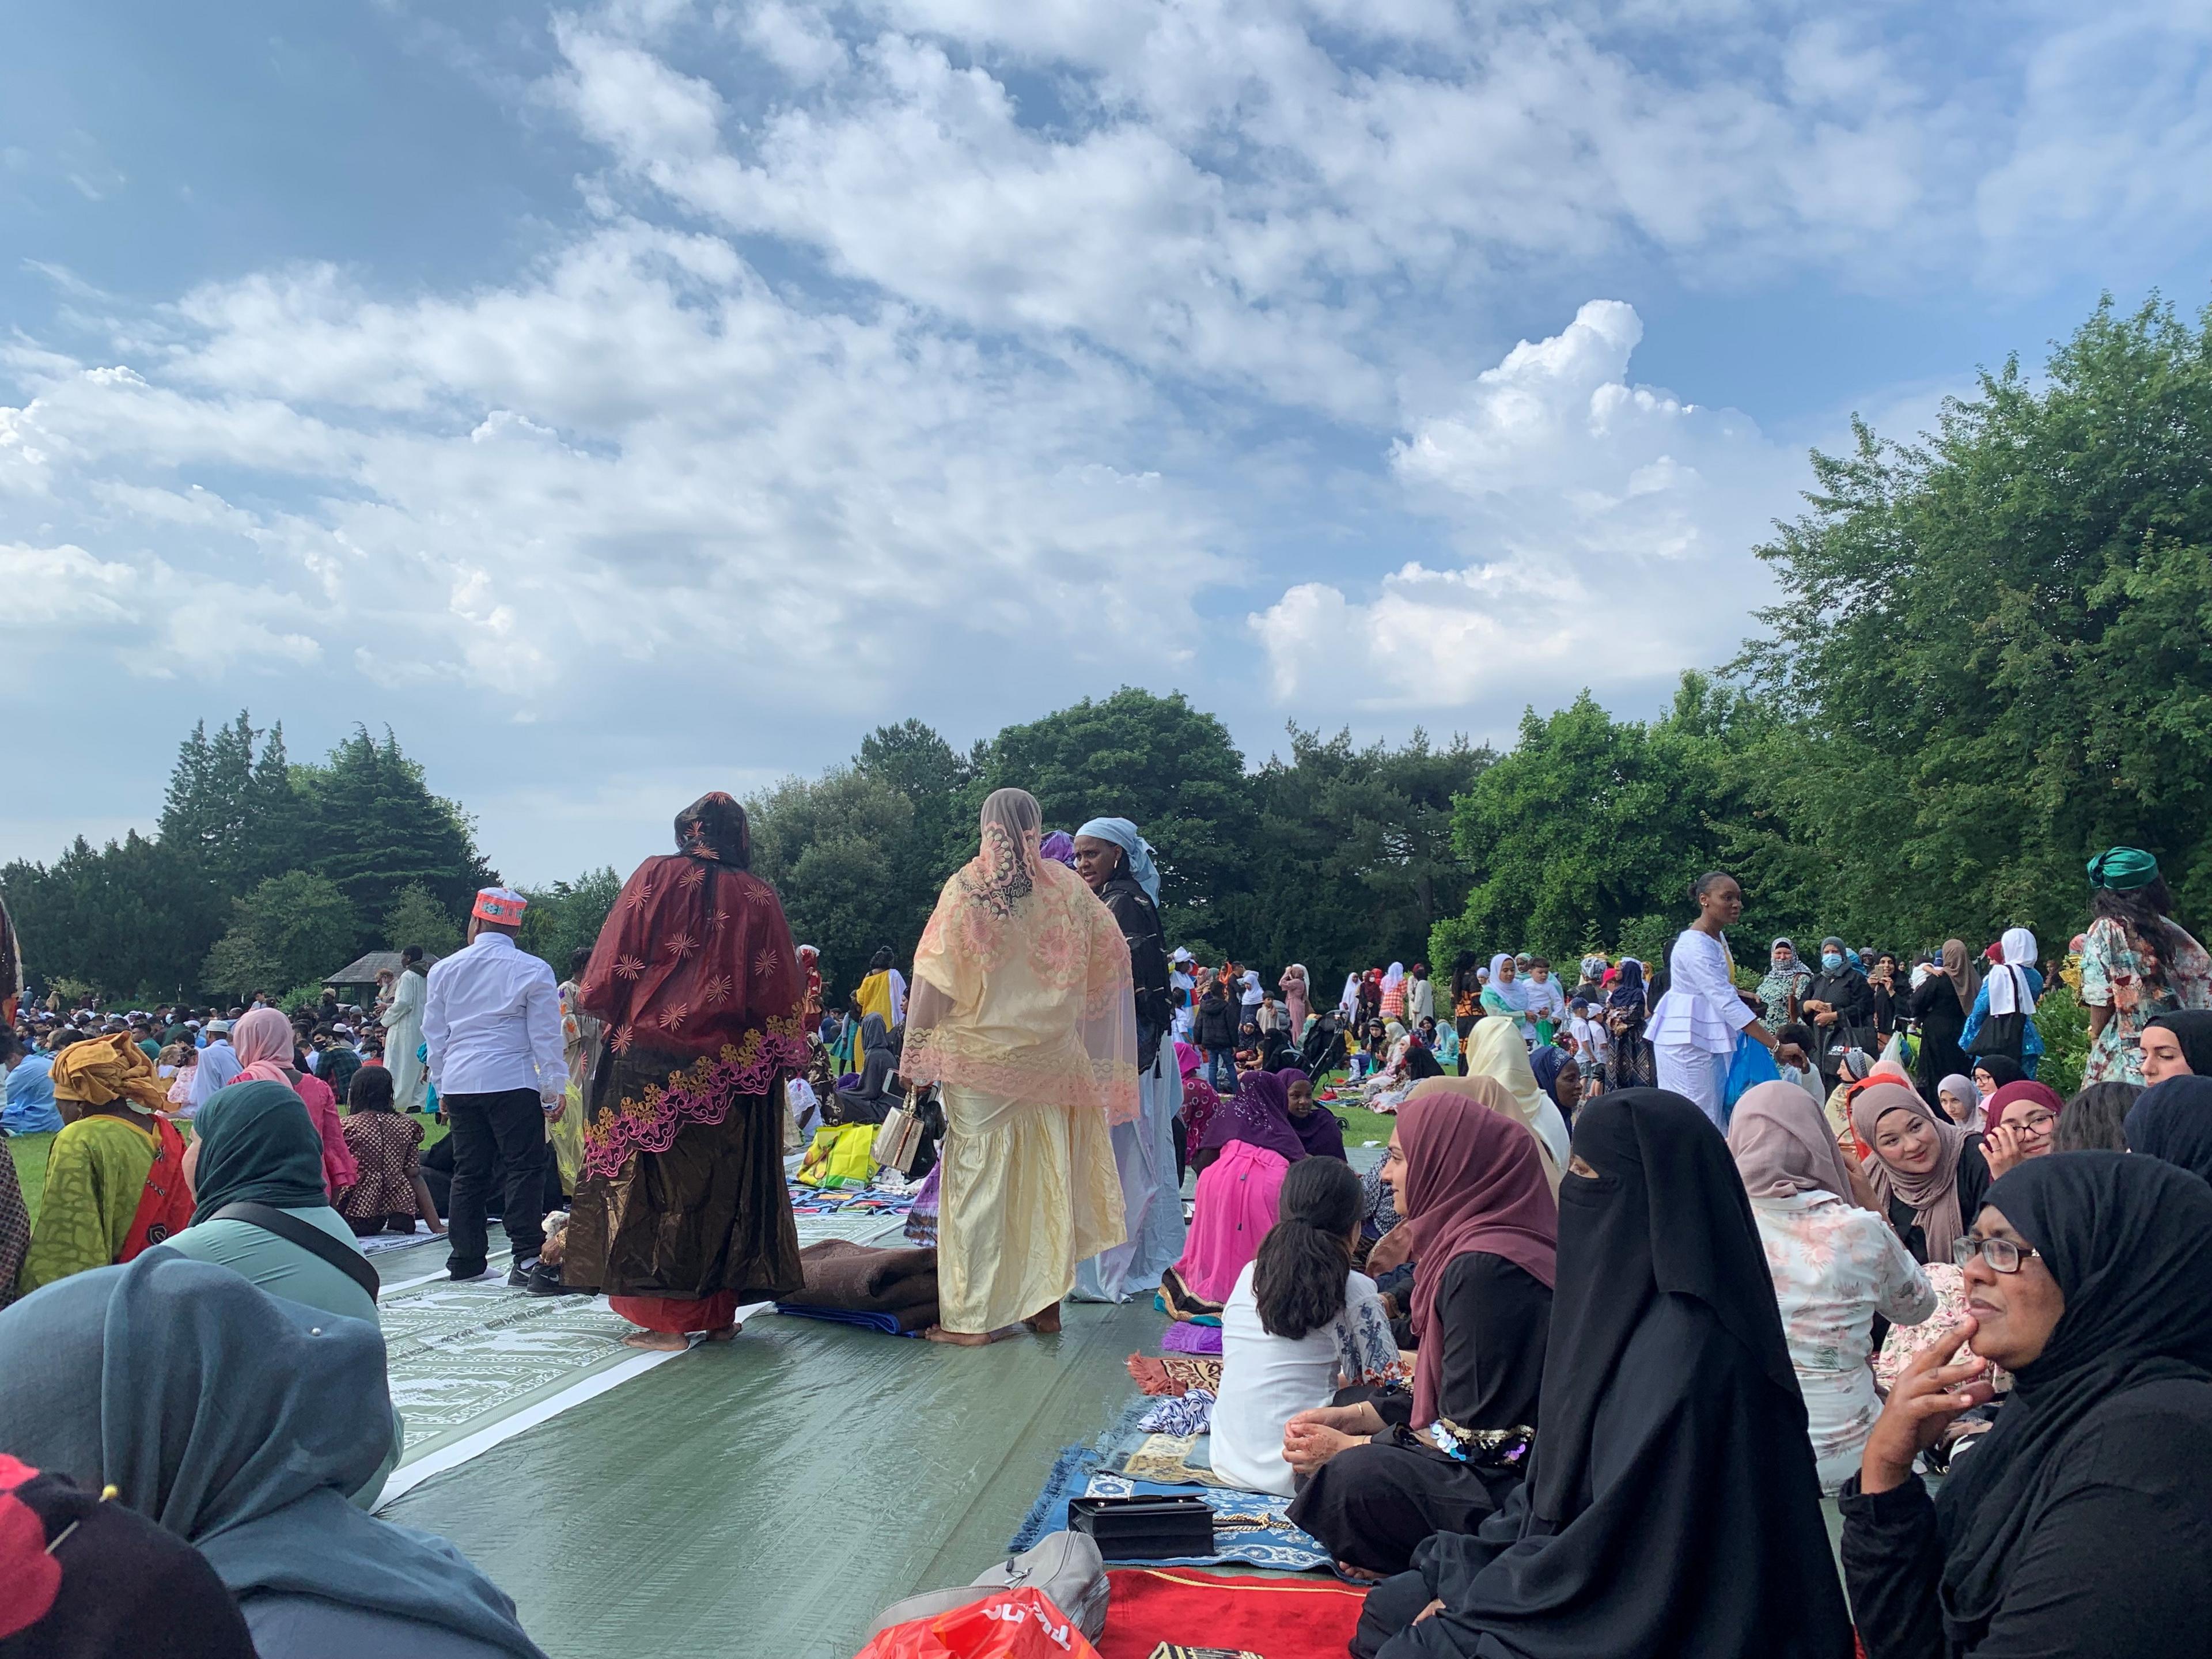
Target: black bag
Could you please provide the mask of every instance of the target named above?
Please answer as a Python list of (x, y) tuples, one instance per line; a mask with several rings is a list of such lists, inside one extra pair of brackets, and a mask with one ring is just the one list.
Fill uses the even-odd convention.
[(1107, 1560), (1116, 1561), (1212, 1556), (1215, 1552), (1212, 1510), (1198, 1497), (1084, 1497), (1071, 1498), (1068, 1511), (1069, 1530), (1091, 1535)]
[(378, 1272), (362, 1252), (280, 1208), (252, 1200), (240, 1200), (222, 1206), (209, 1220), (237, 1219), (252, 1224), (309, 1252), (349, 1277), (375, 1302), (381, 1285)]
[(1971, 1051), (1975, 1057), (2000, 1056), (2019, 1060), (2023, 1055), (2027, 1014), (2016, 1009), (2014, 1012), (2000, 1015), (1985, 1013)]

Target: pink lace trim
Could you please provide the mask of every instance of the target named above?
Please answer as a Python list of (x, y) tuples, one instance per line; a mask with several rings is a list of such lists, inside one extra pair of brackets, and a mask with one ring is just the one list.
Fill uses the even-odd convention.
[(704, 1056), (671, 1075), (665, 1085), (648, 1085), (637, 1097), (624, 1096), (617, 1108), (585, 1128), (583, 1168), (587, 1174), (612, 1179), (632, 1152), (666, 1152), (686, 1123), (720, 1124), (735, 1096), (766, 1094), (780, 1073), (803, 1068), (809, 1056), (804, 1036), (770, 1030), (748, 1033), (743, 1048), (726, 1042), (717, 1054)]

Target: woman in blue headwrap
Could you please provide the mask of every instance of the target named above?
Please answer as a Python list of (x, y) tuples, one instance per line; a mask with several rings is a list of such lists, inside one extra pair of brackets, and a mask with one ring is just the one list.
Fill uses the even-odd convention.
[(1079, 1298), (1117, 1302), (1150, 1292), (1160, 1284), (1160, 1273), (1182, 1255), (1186, 1236), (1173, 1125), (1182, 1101), (1181, 1075), (1163, 1042), (1173, 1018), (1168, 957), (1159, 913), (1160, 875), (1152, 849), (1132, 822), (1122, 818), (1093, 818), (1078, 828), (1073, 846), (1076, 870), (1113, 915), (1129, 948), (1139, 1038), (1141, 1113), (1136, 1121), (1115, 1127), (1112, 1138), (1125, 1205), (1127, 1241), (1082, 1264), (1075, 1292)]

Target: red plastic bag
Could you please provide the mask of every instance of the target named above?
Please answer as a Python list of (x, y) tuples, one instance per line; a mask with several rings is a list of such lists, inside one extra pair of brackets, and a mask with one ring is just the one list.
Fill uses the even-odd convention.
[(1032, 1587), (1006, 1590), (982, 1601), (930, 1619), (906, 1622), (877, 1633), (855, 1659), (1100, 1659), (1096, 1649), (1050, 1600)]

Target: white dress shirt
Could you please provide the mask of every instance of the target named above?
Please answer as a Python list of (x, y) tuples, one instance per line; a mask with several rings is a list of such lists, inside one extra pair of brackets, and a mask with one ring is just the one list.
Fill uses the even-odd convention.
[(486, 931), (463, 950), (437, 963), (429, 972), (422, 1023), (430, 1077), (441, 1096), (491, 1093), (521, 1089), (558, 1098), (568, 1081), (557, 986), (550, 968), (539, 958), (520, 952), (509, 935)]

